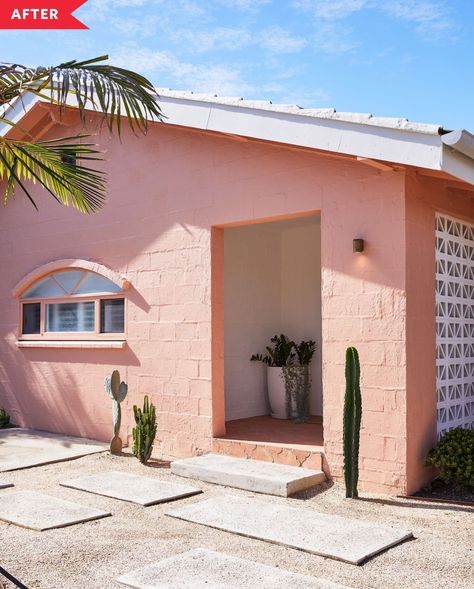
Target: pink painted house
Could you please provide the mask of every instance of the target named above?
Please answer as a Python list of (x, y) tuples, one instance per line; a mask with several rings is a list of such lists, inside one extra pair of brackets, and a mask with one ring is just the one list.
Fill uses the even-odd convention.
[[(422, 462), (439, 434), (456, 425), (474, 428), (474, 137), (465, 131), (449, 132), (438, 126), (346, 113), (165, 91), (159, 95), (166, 122), (154, 124), (145, 138), (125, 131), (122, 141), (98, 129), (98, 140), (106, 153), (110, 200), (100, 213), (86, 217), (37, 192), (38, 213), (21, 194), (4, 208), (1, 219), (0, 402), (18, 425), (102, 440), (111, 437), (111, 407), (103, 388), (104, 377), (117, 367), (130, 387), (123, 409), (122, 434), (129, 439), (133, 423), (131, 407), (149, 393), (158, 410), (157, 456), (180, 457), (213, 451), (313, 467), (323, 462), (327, 475), (339, 481), (342, 471), (342, 413), (344, 390), (344, 355), (347, 345), (357, 346), (361, 358), (363, 409), (361, 440), (361, 488), (392, 493), (411, 493), (431, 477)], [(311, 421), (299, 425), (269, 418), (264, 366), (249, 362), (250, 354), (262, 351), (271, 336), (283, 332), (295, 339), (315, 339), (319, 347), (312, 366)], [(9, 114), (37, 139), (74, 134), (82, 130), (73, 108), (62, 120), (49, 105), (31, 99)], [(364, 252), (353, 253), (354, 238), (364, 239)], [(89, 126), (98, 128), (97, 116), (91, 112)]]

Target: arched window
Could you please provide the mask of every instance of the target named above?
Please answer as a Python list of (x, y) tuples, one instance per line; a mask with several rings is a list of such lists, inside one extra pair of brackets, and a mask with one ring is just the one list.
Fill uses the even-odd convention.
[(41, 274), (40, 278), (28, 284), (19, 294), (21, 310), (21, 340), (47, 339), (123, 339), (125, 330), (125, 306), (124, 289), (128, 285), (123, 281), (113, 280), (92, 270), (78, 267), (73, 267), (53, 271), (46, 274)]

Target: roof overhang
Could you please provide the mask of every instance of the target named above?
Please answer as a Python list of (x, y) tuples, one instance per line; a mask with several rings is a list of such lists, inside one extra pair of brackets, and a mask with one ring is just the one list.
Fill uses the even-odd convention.
[[(463, 149), (460, 143), (450, 145), (448, 141), (452, 133), (433, 132), (433, 126), (427, 126), (417, 130), (415, 124), (408, 128), (398, 128), (369, 123), (361, 123), (304, 114), (304, 110), (295, 113), (251, 107), (235, 104), (227, 104), (160, 94), (160, 103), (168, 124), (246, 137), (330, 152), (445, 172), (474, 185), (474, 155)], [(474, 139), (467, 131), (455, 131), (464, 137), (468, 136)]]
[[(266, 103), (196, 95), (178, 92), (159, 90), (159, 100), (166, 124), (209, 132), (248, 138), (344, 155), (443, 172), (470, 184), (474, 184), (474, 136), (465, 130), (445, 132), (437, 125), (411, 123), (403, 119), (387, 119), (349, 113), (337, 113), (331, 110), (300, 109), (293, 105), (273, 105)], [(8, 113), (8, 119), (18, 125), (27, 124), (27, 115), (40, 100), (32, 94), (27, 94), (13, 104)], [(10, 134), (12, 127), (0, 123), (0, 135)]]

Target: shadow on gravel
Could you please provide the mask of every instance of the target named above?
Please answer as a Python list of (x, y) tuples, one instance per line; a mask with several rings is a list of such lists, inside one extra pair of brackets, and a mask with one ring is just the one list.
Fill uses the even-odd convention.
[(326, 481), (320, 485), (306, 490), (298, 492), (290, 496), (291, 499), (306, 500), (313, 498), (327, 491), (334, 486), (334, 481)]
[(370, 503), (398, 507), (410, 507), (419, 509), (438, 510), (444, 511), (448, 510), (460, 512), (473, 512), (474, 508), (467, 506), (437, 503), (436, 504), (423, 502), (424, 501), (408, 501), (404, 499), (398, 501), (387, 499), (360, 497), (355, 501), (360, 501)]
[[(151, 458), (145, 466), (151, 468), (166, 469), (170, 468), (171, 461), (157, 459)], [(138, 460), (134, 455), (129, 452), (122, 452), (117, 455), (123, 458), (132, 459), (138, 462)]]

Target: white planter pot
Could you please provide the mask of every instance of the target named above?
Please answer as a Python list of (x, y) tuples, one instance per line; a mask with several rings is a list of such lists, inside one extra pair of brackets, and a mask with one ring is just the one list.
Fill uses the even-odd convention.
[[(299, 417), (295, 399), (292, 399), (292, 404), (289, 417), (287, 414), (287, 408), (286, 385), (282, 367), (267, 367), (267, 385), (268, 395), (271, 412), (271, 417), (278, 419), (291, 419)], [(292, 370), (296, 370), (301, 371), (301, 376), (308, 367), (292, 367)]]
[(273, 367), (267, 366), (267, 385), (268, 395), (271, 412), (271, 417), (278, 419), (287, 419), (286, 406), (286, 396), (285, 381), (282, 369), (281, 367)]

